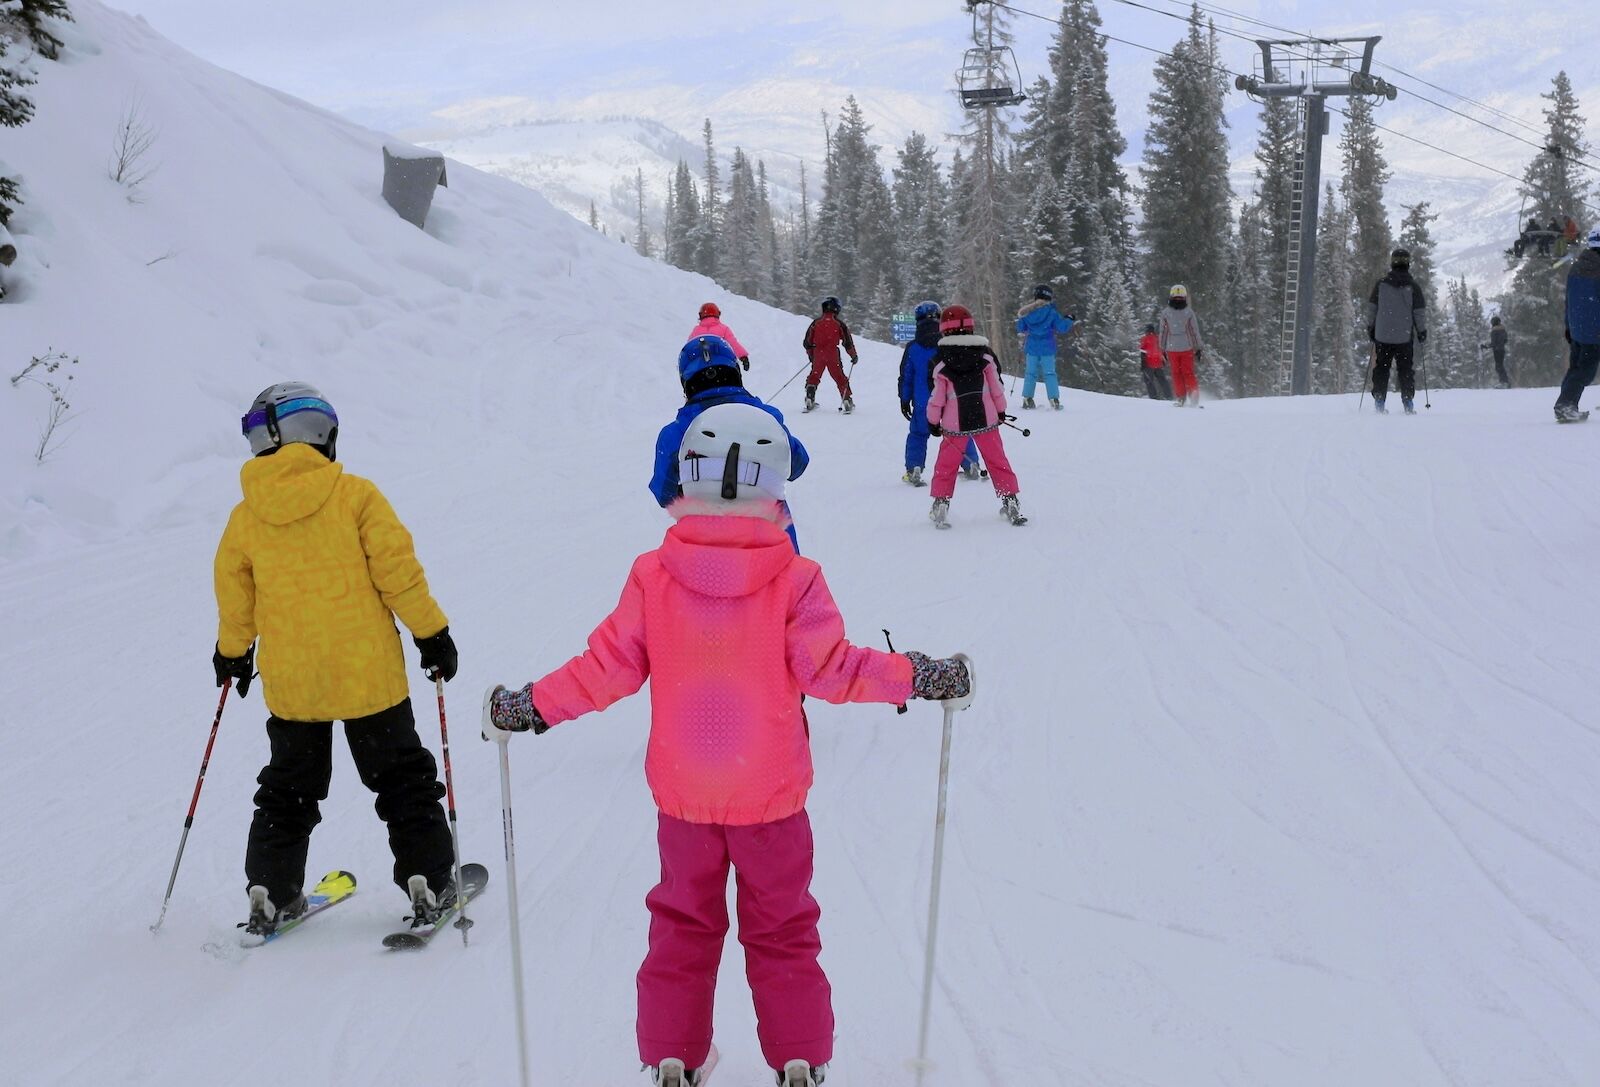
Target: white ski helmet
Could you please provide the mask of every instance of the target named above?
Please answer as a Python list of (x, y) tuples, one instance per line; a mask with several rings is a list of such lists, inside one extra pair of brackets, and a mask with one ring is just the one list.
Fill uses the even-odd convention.
[(791, 467), (790, 438), (782, 425), (769, 412), (748, 403), (728, 403), (711, 406), (694, 419), (684, 436), (678, 452), (680, 486), (685, 497), (731, 500), (764, 496), (782, 501)]
[(327, 448), (330, 454), (338, 425), (338, 418), (333, 408), (316, 388), (303, 382), (285, 382), (268, 387), (257, 396), (241, 422), (242, 432), (249, 442), (252, 454), (258, 455), (290, 443), (303, 443)]

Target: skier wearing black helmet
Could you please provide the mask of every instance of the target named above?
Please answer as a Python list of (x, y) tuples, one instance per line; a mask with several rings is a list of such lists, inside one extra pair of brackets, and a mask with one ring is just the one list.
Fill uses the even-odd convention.
[(805, 387), (805, 412), (813, 411), (816, 406), (815, 395), (824, 370), (833, 377), (841, 397), (841, 410), (849, 414), (854, 408), (851, 387), (842, 365), (841, 348), (847, 353), (853, 366), (858, 360), (858, 354), (849, 330), (840, 315), (841, 307), (838, 297), (829, 296), (821, 302), (821, 315), (809, 325), (803, 340), (803, 346), (812, 365)]
[(1368, 300), (1368, 335), (1374, 346), (1374, 363), (1372, 393), (1375, 408), (1381, 414), (1387, 413), (1386, 402), (1391, 367), (1398, 365), (1398, 376), (1404, 409), (1407, 414), (1415, 414), (1414, 345), (1427, 342), (1426, 301), (1423, 293), (1410, 274), (1411, 254), (1406, 249), (1397, 249), (1392, 252), (1390, 271), (1374, 285)]

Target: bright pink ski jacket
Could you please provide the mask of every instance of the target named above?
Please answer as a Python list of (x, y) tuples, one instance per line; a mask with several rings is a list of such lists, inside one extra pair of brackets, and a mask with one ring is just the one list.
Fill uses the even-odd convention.
[(712, 317), (702, 318), (692, 330), (688, 339), (693, 340), (702, 336), (716, 336), (725, 340), (733, 350), (736, 358), (744, 359), (748, 353), (743, 347), (730, 328), (718, 318)]
[(587, 651), (534, 684), (533, 700), (544, 720), (553, 725), (611, 705), (651, 680), (652, 722), (646, 757), (646, 778), (660, 810), (688, 822), (745, 825), (781, 820), (801, 810), (814, 777), (801, 693), (831, 702), (904, 703), (912, 694), (912, 667), (906, 657), (851, 645), (817, 562), (797, 555), (785, 533), (772, 521), (748, 517), (690, 515), (670, 527), (660, 548), (636, 558), (616, 609), (590, 634)]

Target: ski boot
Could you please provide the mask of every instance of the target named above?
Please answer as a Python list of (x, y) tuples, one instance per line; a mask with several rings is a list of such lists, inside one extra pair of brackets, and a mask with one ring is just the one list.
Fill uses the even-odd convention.
[(1388, 414), (1385, 397), (1373, 396), (1373, 402), (1375, 410), (1378, 414)]
[(807, 385), (805, 388), (805, 399), (803, 411), (810, 412), (816, 409), (816, 404), (815, 395), (818, 387), (814, 385)]
[(819, 1087), (825, 1081), (826, 1064), (813, 1068), (803, 1060), (788, 1061), (783, 1070), (778, 1072), (776, 1082), (779, 1087)]
[(447, 883), (444, 889), (436, 894), (429, 888), (427, 878), (419, 874), (410, 876), (407, 884), (412, 907), (411, 928), (420, 928), (436, 924), (455, 907), (456, 889), (453, 879)]
[(307, 900), (304, 894), (299, 895), (287, 906), (279, 908), (273, 905), (266, 887), (253, 884), (248, 890), (250, 909), (249, 919), (239, 926), (248, 936), (264, 938), (272, 936), (281, 924), (299, 917), (307, 909)]
[(1402, 398), (1402, 403), (1405, 414), (1410, 415), (1417, 414), (1414, 406), (1414, 402), (1412, 398)]
[(1036, 405), (1034, 399), (1029, 397), (1023, 399), (1022, 404), (1022, 408), (1030, 410), (1035, 409)]
[(927, 486), (922, 477), (923, 469), (921, 466), (908, 468), (902, 477), (902, 481), (914, 487), (918, 487)]
[(1027, 518), (1021, 514), (1018, 497), (1014, 495), (1003, 495), (1000, 512), (1013, 526), (1020, 526), (1027, 523)]
[(651, 1069), (652, 1083), (658, 1087), (696, 1087), (706, 1081), (716, 1062), (715, 1049), (703, 1067), (688, 1070), (681, 1059), (672, 1058), (662, 1061), (660, 1065)]
[(1580, 410), (1574, 405), (1561, 404), (1555, 408), (1555, 418), (1558, 423), (1578, 423), (1586, 421), (1590, 413), (1585, 410)]
[(854, 407), (853, 399), (849, 396), (845, 396), (842, 401), (840, 410), (845, 414), (849, 414), (853, 413)]
[(1198, 390), (1192, 390), (1185, 397), (1185, 406), (1194, 407), (1200, 407), (1200, 399)]
[(978, 480), (980, 477), (980, 464), (975, 460), (963, 465), (962, 472), (966, 479), (971, 480)]
[(948, 518), (948, 512), (951, 501), (947, 498), (934, 498), (929, 515), (930, 519), (937, 529), (947, 529), (951, 527)]
[(1051, 398), (1050, 403), (1053, 409), (1057, 411), (1063, 410), (1062, 404), (1059, 398)]

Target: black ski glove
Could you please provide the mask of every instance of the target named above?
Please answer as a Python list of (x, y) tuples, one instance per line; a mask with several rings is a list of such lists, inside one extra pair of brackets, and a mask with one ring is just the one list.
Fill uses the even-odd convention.
[(420, 652), (420, 663), (423, 670), (431, 676), (436, 672), (448, 683), (456, 674), (458, 667), (458, 653), (447, 626), (436, 634), (427, 638), (417, 638), (413, 639)]
[(750, 361), (748, 355), (740, 356), (739, 360), (744, 371), (748, 372), (750, 368)]
[(1428, 335), (1426, 328), (1417, 331), (1417, 342), (1420, 344), (1426, 343)]
[(944, 435), (944, 431), (941, 425), (937, 423), (929, 423), (929, 432), (932, 437), (941, 437)]
[[(515, 690), (509, 690), (503, 686), (497, 686), (490, 696), (488, 725), (498, 730), (511, 733), (531, 731), (536, 735), (541, 735), (550, 728), (532, 701), (532, 684)], [(485, 734), (484, 739), (497, 739)]]
[(909, 421), (913, 418), (912, 402), (908, 400), (902, 400), (900, 403), (900, 409), (904, 418)]
[(1371, 325), (1367, 326), (1368, 341), (1376, 342), (1375, 325)]
[(240, 697), (246, 696), (254, 676), (253, 660), (254, 646), (253, 643), (241, 657), (227, 657), (221, 654), (219, 645), (214, 651), (213, 662), (217, 686), (222, 687), (227, 680), (231, 678)]
[(971, 691), (969, 674), (964, 663), (956, 658), (931, 659), (922, 653), (911, 651), (905, 654), (913, 665), (913, 697), (934, 700), (942, 700), (966, 697)]
[(1564, 339), (1569, 345), (1573, 342), (1571, 336), (1570, 327), (1564, 327)]

